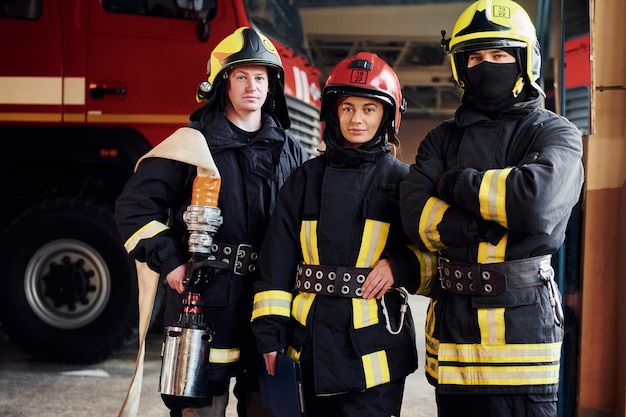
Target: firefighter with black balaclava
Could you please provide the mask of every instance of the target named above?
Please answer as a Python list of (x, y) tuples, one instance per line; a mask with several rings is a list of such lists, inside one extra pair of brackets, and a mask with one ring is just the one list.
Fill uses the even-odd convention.
[(174, 134), (142, 158), (116, 203), (116, 220), (120, 234), (131, 257), (146, 264), (149, 268), (165, 277), (168, 284), (164, 326), (176, 325), (183, 309), (190, 268), (187, 231), (183, 217), (192, 197), (192, 187), (198, 170), (192, 161), (199, 155), (192, 147), (192, 138), (202, 134), (200, 142), (207, 144), (221, 178), (219, 204), (222, 220), (213, 238), (210, 253), (214, 263), (202, 274), (208, 277), (206, 287), (201, 292), (203, 319), (213, 334), (208, 357), (206, 398), (189, 398), (185, 396), (161, 395), (172, 416), (224, 416), (229, 394), (230, 377), (236, 376), (234, 392), (238, 400), (239, 416), (269, 416), (260, 401), (257, 372), (259, 358), (249, 326), (257, 256), (278, 191), (292, 171), (309, 157), (300, 145), (286, 130), (290, 124), (283, 88), (283, 68), (279, 54), (269, 39), (250, 28), (242, 27), (221, 41), (212, 51), (208, 65), (208, 79), (198, 89), (198, 98), (207, 102), (191, 115), (191, 124), (180, 130), (187, 134)]
[(534, 26), (524, 9), (511, 0), (480, 0), (470, 5), (459, 17), (449, 39), (442, 40), (449, 51), (453, 77), (463, 91), (462, 103), (452, 118), (431, 130), (419, 147), (415, 161), (400, 189), (400, 202), (404, 228), (418, 248), (438, 255), (439, 283), (434, 285), (426, 320), (426, 377), (435, 388), (439, 417), (529, 416), (556, 416), (563, 323), (560, 294), (555, 281), (552, 256), (563, 243), (570, 214), (579, 200), (584, 177), (582, 162), (582, 139), (579, 130), (568, 120), (541, 107), (543, 92), (539, 84), (541, 56)]
[(435, 255), (421, 253), (410, 245), (400, 222), (398, 199), (398, 185), (408, 172), (408, 166), (390, 154), (391, 147), (398, 145), (397, 133), (405, 106), (397, 76), (390, 66), (376, 54), (361, 52), (338, 63), (327, 77), (322, 94), (321, 120), (325, 123), (323, 138), (326, 148), (324, 154), (307, 162), (294, 172), (280, 192), (260, 254), (260, 279), (255, 285), (252, 326), (260, 352), (264, 353), (266, 371), (272, 376), (276, 371), (276, 358), (279, 351), (301, 361), (305, 408), (307, 417), (346, 416), (399, 416), (406, 376), (417, 368), (414, 324), (407, 303), (407, 293), (427, 294), (434, 269)]

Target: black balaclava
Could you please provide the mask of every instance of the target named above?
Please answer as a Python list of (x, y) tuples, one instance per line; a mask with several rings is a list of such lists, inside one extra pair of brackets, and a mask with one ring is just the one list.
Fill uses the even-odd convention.
[[(485, 61), (471, 68), (464, 68), (466, 86), (463, 101), (476, 107), (486, 112), (497, 112), (510, 107), (514, 104), (526, 100), (525, 88), (517, 96), (512, 93), (522, 75), (520, 60), (520, 54), (514, 48), (502, 48), (507, 52), (516, 57), (517, 62), (513, 63), (494, 63)], [(463, 61), (467, 62), (468, 53), (467, 52)]]

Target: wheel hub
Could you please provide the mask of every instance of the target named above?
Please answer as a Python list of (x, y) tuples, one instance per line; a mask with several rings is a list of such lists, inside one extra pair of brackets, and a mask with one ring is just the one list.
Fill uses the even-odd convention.
[(42, 277), (45, 284), (45, 290), (44, 295), (52, 299), (55, 307), (60, 307), (66, 304), (70, 311), (75, 311), (77, 302), (83, 305), (89, 304), (88, 293), (92, 293), (96, 291), (96, 286), (90, 283), (90, 280), (95, 274), (93, 270), (85, 268), (85, 261), (82, 259), (73, 262), (69, 256), (64, 256), (60, 264), (54, 261), (50, 264), (48, 273)]

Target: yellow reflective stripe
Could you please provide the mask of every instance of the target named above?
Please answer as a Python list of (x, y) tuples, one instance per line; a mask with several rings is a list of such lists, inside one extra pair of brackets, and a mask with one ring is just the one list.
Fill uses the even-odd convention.
[(435, 300), (431, 300), (427, 309), (427, 312), (425, 320), (425, 325), (426, 345), (427, 351), (430, 343), (431, 348), (430, 352), (436, 355), (438, 348), (438, 340), (434, 336), (435, 322), (435, 318), (434, 309), (436, 305), (437, 301)]
[(376, 298), (368, 299), (352, 298), (353, 314), (353, 324), (355, 329), (358, 329), (373, 325), (378, 324), (378, 306)]
[(370, 219), (366, 219), (363, 232), (363, 236), (359, 253), (355, 267), (371, 267), (379, 260), (388, 238), (390, 224), (383, 222)]
[[(506, 210), (506, 178), (513, 168), (507, 168), (503, 169), (486, 171), (479, 189), (479, 198), (480, 214), (483, 219), (494, 221), (506, 227), (508, 226), (508, 220)], [(479, 242), (477, 262), (484, 263), (501, 262), (505, 260), (506, 247), (508, 240), (508, 233), (503, 237), (495, 246), (487, 242)]]
[(419, 220), (418, 232), (420, 237), (429, 251), (437, 251), (447, 248), (441, 241), (440, 235), (437, 226), (442, 221), (444, 213), (450, 206), (442, 200), (432, 197), (427, 200)]
[(498, 245), (493, 245), (488, 242), (479, 242), (477, 260), (480, 263), (490, 263), (501, 262), (505, 261), (506, 249), (508, 241), (508, 231), (502, 238), (497, 244)]
[(290, 318), (290, 313), (292, 298), (292, 294), (286, 291), (278, 290), (269, 290), (257, 293), (254, 297), (251, 321), (262, 316), (275, 315)]
[(209, 363), (232, 363), (238, 361), (240, 358), (240, 349), (236, 348), (227, 349), (215, 348), (210, 348), (209, 359)]
[(477, 312), (478, 323), (481, 336), (481, 346), (496, 345), (502, 345), (506, 344), (505, 335), (505, 322), (504, 318), (505, 308), (480, 308)]
[(490, 170), (486, 171), (481, 182), (479, 190), (479, 196), (480, 214), (483, 219), (494, 221), (508, 228), (508, 223), (506, 209), (506, 178), (513, 168), (504, 168), (506, 169)]
[(437, 380), (438, 375), (438, 360), (439, 340), (434, 336), (435, 324), (435, 316), (434, 311), (437, 301), (435, 300), (431, 300), (428, 307), (425, 320), (425, 342), (426, 353), (425, 372)]
[(427, 374), (436, 379), (438, 378), (438, 363), (436, 358), (427, 355), (426, 357), (425, 366), (425, 370)]
[(316, 295), (312, 293), (300, 293), (293, 299), (291, 314), (294, 319), (302, 325), (306, 327), (307, 318)]
[(390, 375), (386, 352), (384, 351), (378, 351), (370, 354), (362, 355), (362, 361), (365, 374), (366, 388), (369, 388), (386, 383), (390, 381)]
[(439, 349), (439, 342), (436, 338), (429, 334), (425, 334), (425, 342), (426, 352), (431, 354), (437, 356)]
[(299, 360), (300, 358), (301, 352), (298, 351), (293, 347), (289, 345), (287, 348), (286, 353), (288, 356), (296, 360)]
[(547, 363), (554, 363), (560, 361), (561, 347), (561, 342), (552, 342), (554, 343), (536, 344), (516, 344), (496, 345), (474, 344), (463, 344), (441, 343), (439, 346), (438, 355), (440, 362), (457, 362), (461, 364), (528, 363), (532, 364)]
[(304, 263), (319, 265), (319, 256), (317, 244), (317, 220), (308, 220), (302, 222), (300, 233), (300, 245), (301, 245)]
[(431, 292), (433, 278), (438, 274), (437, 265), (437, 256), (433, 253), (427, 252), (427, 253), (419, 251), (417, 247), (413, 245), (408, 245), (408, 247), (415, 255), (418, 260), (420, 267), (420, 285), (415, 294), (427, 295)]
[(487, 386), (511, 386), (534, 385), (554, 384), (558, 382), (559, 376), (559, 364), (527, 366), (446, 366), (438, 364), (438, 384), (470, 385)]
[(162, 223), (153, 219), (152, 221), (142, 227), (138, 230), (125, 242), (124, 246), (128, 253), (135, 249), (140, 240), (148, 238), (151, 238), (165, 230), (169, 229), (169, 227)]

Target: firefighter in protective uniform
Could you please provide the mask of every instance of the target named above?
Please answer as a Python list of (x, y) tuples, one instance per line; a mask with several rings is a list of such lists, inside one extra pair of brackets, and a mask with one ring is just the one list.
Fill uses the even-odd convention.
[(561, 345), (563, 337), (563, 319), (560, 295), (555, 283), (551, 255), (562, 245), (571, 211), (578, 202), (584, 177), (582, 162), (582, 138), (577, 128), (568, 120), (541, 107), (543, 92), (539, 85), (541, 57), (534, 27), (527, 13), (515, 2), (508, 0), (480, 0), (469, 6), (459, 17), (449, 40), (441, 40), (449, 49), (454, 80), (464, 90), (461, 104), (453, 117), (431, 130), (419, 147), (415, 161), (400, 189), (401, 211), (405, 231), (417, 246), (438, 256), (439, 284), (434, 286), (426, 320), (426, 377), (436, 389), (439, 416), (556, 416)]
[(361, 52), (340, 62), (329, 74), (322, 91), (321, 120), (325, 123), (323, 138), (326, 148), (325, 153), (307, 162), (294, 172), (281, 191), (261, 250), (259, 263), (260, 279), (255, 285), (252, 325), (259, 351), (264, 353), (266, 369), (271, 376), (275, 371), (277, 352), (283, 352), (301, 361), (306, 416), (399, 416), (405, 378), (417, 368), (414, 324), (407, 303), (407, 293), (427, 293), (435, 267), (433, 254), (423, 254), (411, 247), (401, 225), (398, 202), (398, 185), (408, 172), (408, 166), (390, 155), (391, 143), (398, 145), (397, 133), (405, 106), (396, 74), (381, 58), (371, 53)]
[(202, 294), (204, 319), (213, 333), (206, 378), (209, 395), (204, 400), (162, 395), (164, 402), (171, 410), (171, 416), (223, 416), (227, 404), (230, 377), (236, 376), (235, 394), (238, 399), (239, 416), (270, 415), (261, 411), (257, 375), (258, 356), (249, 324), (253, 292), (252, 283), (256, 275), (256, 259), (278, 191), (292, 171), (309, 157), (300, 145), (286, 130), (290, 124), (283, 88), (283, 66), (277, 51), (269, 39), (250, 28), (241, 27), (219, 43), (211, 53), (208, 65), (208, 80), (198, 89), (198, 99), (206, 100), (205, 104), (191, 115), (191, 123), (181, 130), (189, 135), (174, 134), (141, 159), (116, 204), (116, 220), (120, 234), (130, 255), (167, 278), (168, 284), (164, 326), (174, 326), (183, 308), (184, 283), (189, 267), (188, 235), (182, 215), (190, 203), (197, 167), (190, 162), (197, 154), (187, 138), (191, 133), (203, 135), (221, 178), (219, 201), (223, 221), (213, 239), (212, 253), (220, 262), (221, 267), (210, 271), (211, 278)]

